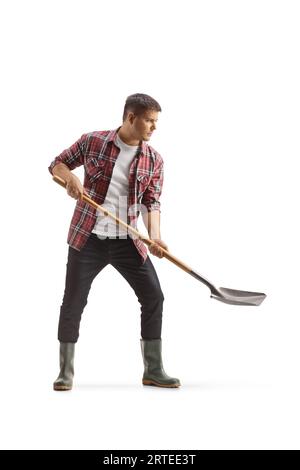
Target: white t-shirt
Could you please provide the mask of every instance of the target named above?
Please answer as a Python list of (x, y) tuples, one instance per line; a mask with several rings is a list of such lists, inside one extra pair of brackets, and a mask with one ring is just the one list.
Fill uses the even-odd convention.
[[(121, 140), (117, 133), (116, 142), (117, 146), (120, 148), (120, 152), (116, 160), (114, 167), (113, 172), (104, 203), (100, 205), (118, 217), (126, 223), (127, 223), (128, 204), (128, 194), (129, 172), (130, 166), (137, 152), (138, 146), (134, 146), (128, 145)], [(113, 238), (117, 235), (126, 237), (128, 231), (109, 217), (104, 215), (98, 211), (97, 215), (97, 219), (92, 233), (96, 233), (99, 238)]]

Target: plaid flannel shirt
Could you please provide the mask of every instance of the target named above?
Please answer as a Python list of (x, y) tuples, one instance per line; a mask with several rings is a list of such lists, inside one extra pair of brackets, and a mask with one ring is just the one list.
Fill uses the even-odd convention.
[[(48, 168), (51, 174), (55, 165), (62, 162), (71, 170), (84, 164), (84, 188), (92, 199), (100, 205), (104, 202), (112, 175), (115, 162), (120, 152), (116, 144), (116, 135), (121, 126), (114, 130), (106, 131), (96, 131), (84, 134), (69, 148), (65, 150), (53, 160)], [(147, 208), (148, 212), (161, 209), (159, 199), (161, 194), (163, 182), (163, 159), (147, 142), (141, 141), (138, 151), (131, 164), (129, 172), (128, 205), (128, 223), (136, 229), (138, 216), (141, 210), (141, 204)], [(79, 251), (84, 246), (94, 227), (97, 216), (97, 211), (84, 201), (78, 200), (76, 205), (68, 233), (67, 243), (73, 248)], [(147, 257), (147, 248), (142, 241), (133, 237), (133, 241), (144, 263)]]

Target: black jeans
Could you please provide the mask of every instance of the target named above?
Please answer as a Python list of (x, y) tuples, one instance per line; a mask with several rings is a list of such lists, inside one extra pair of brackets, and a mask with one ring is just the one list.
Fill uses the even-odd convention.
[(69, 246), (65, 288), (63, 302), (61, 307), (58, 331), (58, 339), (62, 342), (76, 342), (79, 336), (79, 328), (82, 313), (86, 304), (92, 282), (99, 272), (106, 266), (110, 264), (124, 277), (133, 289), (141, 306), (141, 338), (146, 339), (161, 339), (162, 315), (164, 298), (155, 269), (149, 257), (142, 264), (142, 259), (138, 253), (131, 238), (121, 239), (99, 239), (96, 234), (91, 234), (81, 251), (76, 250)]

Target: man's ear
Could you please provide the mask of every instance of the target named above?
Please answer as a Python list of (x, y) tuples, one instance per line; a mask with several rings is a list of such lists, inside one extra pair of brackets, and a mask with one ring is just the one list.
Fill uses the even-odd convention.
[(127, 116), (128, 121), (129, 119), (130, 124), (133, 124), (134, 120), (135, 120), (136, 116), (133, 112), (129, 112)]

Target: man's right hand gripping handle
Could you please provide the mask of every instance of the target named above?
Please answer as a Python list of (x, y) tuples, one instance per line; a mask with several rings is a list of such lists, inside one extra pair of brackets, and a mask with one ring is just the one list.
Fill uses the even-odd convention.
[(52, 170), (53, 175), (58, 176), (63, 179), (66, 183), (66, 188), (68, 195), (75, 199), (82, 199), (83, 194), (88, 195), (84, 188), (79, 179), (76, 175), (72, 174), (68, 167), (64, 163), (60, 163), (54, 166), (53, 171)]

